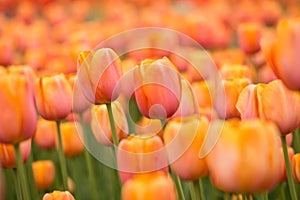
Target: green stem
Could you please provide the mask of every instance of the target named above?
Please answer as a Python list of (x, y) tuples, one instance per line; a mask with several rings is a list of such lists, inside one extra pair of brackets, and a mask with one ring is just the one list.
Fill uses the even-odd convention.
[(193, 182), (189, 182), (189, 186), (190, 190), (191, 200), (196, 200), (197, 196), (195, 192), (195, 190)]
[(18, 175), (16, 169), (13, 169), (13, 173), (16, 187), (17, 199), (18, 200), (22, 200), (22, 193), (19, 180), (18, 179)]
[(286, 167), (286, 172), (288, 180), (288, 184), (291, 197), (292, 200), (297, 200), (297, 197), (294, 183), (292, 174), (290, 162), (288, 154), (288, 150), (286, 141), (286, 137), (285, 136), (281, 136), (283, 152), (284, 152), (284, 156)]
[(58, 154), (60, 165), (62, 177), (63, 185), (63, 189), (67, 191), (68, 189), (68, 178), (67, 171), (66, 162), (63, 151), (62, 138), (60, 128), (60, 121), (56, 121), (57, 128), (58, 140), (59, 144), (58, 149)]
[(224, 199), (227, 200), (231, 200), (231, 196), (230, 193), (226, 192), (224, 194)]
[(285, 193), (285, 182), (283, 182), (282, 184), (281, 182), (280, 189), (280, 196), (281, 198), (279, 199), (284, 200), (286, 199), (285, 196), (286, 196)]
[[(96, 184), (94, 169), (92, 161), (92, 158), (86, 147), (86, 149), (84, 151), (85, 160), (87, 164), (88, 176), (89, 183), (91, 184), (91, 191), (92, 199), (98, 199), (98, 194)], [(84, 123), (82, 114), (80, 114), (80, 121), (82, 126), (83, 134), (84, 144), (88, 146), (88, 139), (87, 134), (88, 134), (86, 130), (86, 126)]]
[(30, 183), (30, 190), (32, 195), (34, 199), (40, 199), (37, 189), (34, 178), (32, 166), (33, 158), (33, 151), (29, 156), (29, 158), (27, 160), (27, 165), (26, 163), (27, 167), (28, 176)]
[(17, 145), (14, 145), (15, 151), (17, 162), (17, 168), (20, 182), (23, 194), (23, 199), (26, 200), (30, 200), (29, 192), (28, 187), (26, 173), (25, 168), (23, 163), (20, 149), (20, 145), (19, 144), (15, 144)]
[(171, 175), (174, 179), (175, 184), (177, 191), (178, 195), (178, 199), (181, 200), (185, 200), (185, 195), (184, 197), (183, 189), (182, 187), (180, 178), (175, 174), (174, 173), (172, 169), (170, 169)]
[(263, 193), (263, 200), (268, 200), (268, 192), (264, 192), (266, 193)]
[(194, 188), (196, 196), (196, 200), (200, 200), (201, 199), (202, 200), (201, 195), (201, 190), (199, 180), (194, 180), (193, 183)]
[(204, 190), (203, 186), (204, 188), (203, 184), (203, 180), (201, 179), (199, 179), (198, 182), (199, 182), (199, 186), (200, 192), (201, 200), (205, 200)]
[(296, 153), (300, 152), (300, 128), (299, 128), (295, 130), (293, 134), (293, 147), (295, 151), (295, 153)]
[[(115, 157), (115, 161), (117, 156), (116, 156), (119, 143), (117, 134), (114, 119), (112, 109), (111, 103), (107, 103), (106, 105), (109, 117), (109, 118), (112, 134), (114, 146), (114, 151)], [(122, 184), (119, 175), (118, 170), (115, 169), (114, 171), (115, 171), (117, 182), (117, 189), (118, 193), (120, 192)], [(117, 168), (117, 163), (116, 166)]]

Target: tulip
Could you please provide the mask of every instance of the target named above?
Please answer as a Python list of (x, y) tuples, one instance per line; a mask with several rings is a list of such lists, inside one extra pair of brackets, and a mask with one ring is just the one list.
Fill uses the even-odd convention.
[[(0, 146), (0, 166), (4, 168), (16, 168), (17, 166), (16, 156), (15, 153), (14, 146), (10, 144), (5, 144), (1, 143)], [(25, 163), (27, 160), (30, 154), (31, 150), (31, 139), (27, 139), (27, 140), (21, 142), (20, 145), (20, 149), (23, 163)]]
[(54, 191), (51, 193), (47, 193), (44, 195), (42, 200), (75, 200), (75, 199), (69, 191)]
[(163, 119), (172, 116), (177, 110), (179, 106), (181, 97), (181, 80), (179, 74), (175, 71), (175, 67), (165, 56), (164, 58), (153, 61), (149, 59), (142, 61), (140, 66), (134, 70), (135, 88), (135, 96), (137, 104), (139, 109), (143, 115), (149, 118), (154, 118)]
[(209, 171), (213, 185), (219, 189), (227, 192), (240, 193), (256, 193), (271, 190), (281, 181), (282, 175), (281, 171), (282, 167), (281, 156), (279, 148), (280, 144), (276, 138), (279, 136), (279, 129), (272, 123), (257, 119), (253, 120), (241, 121), (237, 119), (233, 119), (223, 122), (218, 120), (215, 125), (221, 124), (225, 123), (221, 131), (219, 139), (210, 153), (206, 156)]
[(156, 135), (163, 139), (163, 129), (161, 121), (157, 119), (151, 119), (144, 117), (142, 117), (141, 120), (138, 121), (135, 126), (135, 133), (136, 135), (145, 136)]
[(100, 104), (109, 103), (117, 99), (120, 93), (120, 89), (118, 85), (122, 75), (121, 61), (116, 53), (112, 49), (106, 48), (102, 48), (95, 52), (91, 51), (83, 52), (79, 55), (78, 62), (80, 66), (78, 70), (78, 75), (79, 85), (83, 93), (89, 102), (96, 104)]
[[(112, 134), (111, 127), (109, 124), (109, 117), (106, 105), (102, 104), (104, 105), (97, 105), (93, 106), (92, 110), (91, 127), (93, 133), (96, 139), (99, 143), (104, 145), (111, 146), (113, 145), (113, 138)], [(126, 116), (119, 102), (116, 101), (111, 104), (112, 106), (112, 110), (116, 126), (116, 130), (118, 138), (118, 142), (119, 141), (128, 135), (128, 126)]]
[(22, 75), (9, 74), (0, 76), (0, 97), (0, 107), (2, 113), (0, 117), (0, 142), (5, 143), (15, 144), (32, 137), (34, 135), (36, 127), (36, 121), (37, 121), (35, 109), (31, 91), (30, 84), (26, 81), (26, 77)]
[(54, 147), (55, 145), (55, 138), (57, 134), (56, 122), (52, 121), (49, 121), (42, 118), (39, 118), (37, 124), (36, 132), (34, 137), (34, 141), (36, 145), (40, 148), (45, 149), (50, 149)]
[(140, 173), (144, 173), (156, 171), (162, 171), (168, 174), (167, 161), (167, 156), (164, 150), (164, 145), (161, 139), (157, 136), (147, 136), (145, 137), (132, 135), (122, 140), (119, 145), (117, 154), (118, 168), (120, 176), (121, 181), (124, 183), (130, 179), (132, 179), (136, 174)]
[(239, 45), (242, 50), (246, 53), (248, 54), (252, 54), (258, 52), (260, 49), (260, 44), (259, 44), (261, 36), (261, 29), (259, 25), (255, 23), (240, 23), (238, 27), (237, 34)]
[(208, 174), (208, 170), (205, 158), (199, 158), (200, 149), (204, 140), (209, 125), (208, 120), (204, 117), (193, 116), (189, 117), (181, 118), (176, 118), (169, 121), (164, 131), (164, 139), (166, 147), (168, 158), (172, 169), (181, 179), (186, 180), (195, 180), (203, 177)]
[(288, 88), (296, 90), (300, 90), (300, 80), (298, 75), (300, 74), (300, 63), (298, 57), (298, 53), (296, 53), (300, 51), (300, 18), (295, 18), (291, 19), (284, 19), (280, 21), (277, 25), (277, 38), (272, 42), (268, 42), (271, 44), (267, 45), (265, 51), (267, 55), (267, 59), (274, 72), (277, 77), (283, 81), (283, 82)]
[[(64, 122), (66, 123), (61, 123), (60, 125), (62, 140), (63, 151), (65, 156), (68, 157), (74, 157), (80, 155), (84, 149), (84, 147), (79, 135), (80, 133), (81, 135), (81, 127), (78, 127), (78, 123), (75, 127), (75, 122)], [(58, 141), (56, 136), (56, 141), (55, 141), (57, 148), (58, 146)]]
[(220, 72), (223, 79), (228, 80), (236, 79), (241, 78), (245, 78), (249, 80), (249, 83), (252, 83), (253, 77), (253, 71), (249, 66), (245, 65), (231, 65), (225, 64), (227, 65), (222, 65), (220, 69)]
[(54, 180), (55, 174), (55, 167), (52, 161), (50, 160), (39, 160), (41, 161), (36, 161), (32, 163), (32, 168), (35, 182), (36, 186), (39, 190), (45, 190), (50, 188)]
[(39, 78), (36, 82), (36, 95), (35, 97), (37, 109), (39, 113), (44, 119), (51, 120), (61, 120), (67, 117), (67, 115), (71, 112), (72, 104), (72, 92), (71, 87), (66, 78), (64, 74), (58, 74), (60, 75), (46, 76)]
[[(238, 78), (240, 79), (224, 80), (223, 79), (223, 83), (225, 92), (225, 103), (222, 98), (219, 98), (219, 95), (222, 95), (222, 91), (218, 91), (224, 88), (220, 87), (222, 88), (217, 88), (215, 92), (215, 98), (214, 107), (219, 116), (223, 119), (227, 119), (236, 117), (240, 117), (240, 114), (235, 106), (238, 100), (239, 96), (241, 92), (246, 86), (250, 84), (249, 80), (245, 78)], [(225, 112), (223, 112), (224, 110), (224, 105), (225, 107)]]
[[(284, 155), (283, 149), (284, 148), (280, 147), (281, 159), (283, 161), (281, 161), (283, 164), (282, 177), (282, 181), (286, 181), (288, 180), (287, 177), (286, 165)], [(289, 162), (292, 163), (292, 160), (295, 153), (294, 154), (294, 149), (292, 147), (288, 147), (288, 154)]]
[(294, 178), (299, 185), (300, 183), (300, 153), (295, 154), (292, 158), (292, 169)]
[(176, 191), (172, 179), (168, 176), (161, 172), (155, 172), (151, 173), (143, 174), (138, 174), (132, 179), (125, 183), (122, 189), (122, 200), (141, 200), (139, 199), (147, 200), (151, 200), (159, 198), (159, 199), (164, 200), (175, 200), (176, 198)]
[[(278, 126), (283, 136), (291, 132), (295, 129), (300, 126), (300, 92), (292, 91), (286, 88), (283, 83), (279, 80), (275, 80), (267, 84), (249, 85), (242, 91), (236, 104), (236, 107), (241, 114), (241, 119), (249, 119), (258, 117), (263, 119), (273, 121)], [(276, 101), (274, 104), (274, 97)]]

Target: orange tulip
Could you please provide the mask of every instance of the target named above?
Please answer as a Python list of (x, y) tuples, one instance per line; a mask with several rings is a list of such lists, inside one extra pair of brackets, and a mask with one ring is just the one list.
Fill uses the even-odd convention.
[(69, 191), (54, 191), (51, 193), (47, 193), (44, 195), (42, 200), (75, 200), (75, 199)]
[(292, 170), (294, 178), (296, 181), (296, 182), (300, 184), (300, 153), (298, 153), (294, 155), (292, 159)]
[(169, 117), (173, 115), (176, 111), (178, 109), (181, 97), (181, 80), (179, 74), (176, 72), (175, 67), (165, 56), (164, 58), (153, 61), (149, 59), (142, 61), (140, 66), (134, 70), (135, 85), (136, 89), (135, 92), (135, 96), (137, 103), (138, 107), (143, 115), (149, 118), (157, 118), (161, 119)]
[[(16, 168), (17, 166), (16, 156), (15, 153), (14, 146), (10, 144), (6, 144), (0, 143), (0, 166), (4, 168)], [(26, 162), (30, 154), (31, 148), (31, 139), (27, 139), (27, 140), (21, 142), (20, 144), (20, 148), (22, 159), (24, 163)]]
[(209, 125), (208, 121), (205, 117), (200, 118), (197, 116), (191, 116), (193, 117), (179, 118), (175, 118), (168, 122), (164, 131), (164, 139), (166, 147), (169, 160), (172, 169), (181, 179), (186, 180), (193, 180), (204, 177), (208, 174), (208, 170), (205, 158), (200, 159), (199, 156), (200, 149), (204, 140)]
[(260, 44), (259, 44), (261, 36), (261, 29), (259, 25), (255, 23), (240, 23), (238, 27), (237, 34), (239, 45), (242, 50), (246, 53), (248, 54), (252, 54), (258, 52), (260, 49)]
[(135, 134), (138, 135), (142, 136), (157, 135), (162, 139), (163, 139), (162, 123), (161, 122), (159, 119), (151, 119), (144, 117), (142, 117), (135, 125)]
[[(76, 125), (75, 126), (75, 122), (64, 122), (66, 123), (61, 123), (60, 127), (61, 131), (62, 143), (64, 155), (67, 157), (72, 157), (77, 156), (82, 153), (82, 152), (84, 149), (84, 147), (79, 135), (81, 131), (81, 126), (80, 128), (78, 124)], [(56, 135), (56, 139), (55, 141), (57, 147), (58, 145), (58, 140)]]
[(121, 61), (117, 54), (110, 48), (103, 48), (94, 52), (92, 51), (83, 52), (79, 55), (78, 62), (80, 66), (78, 73), (79, 85), (83, 93), (90, 103), (97, 104), (109, 103), (115, 100), (119, 96), (120, 90), (118, 86), (120, 80), (122, 75)]
[[(97, 141), (101, 144), (111, 146), (113, 145), (113, 140), (111, 128), (109, 120), (108, 112), (106, 107), (107, 106), (103, 104), (101, 105), (97, 105), (93, 106), (92, 110), (91, 127), (93, 133)], [(119, 102), (116, 101), (112, 103), (112, 110), (116, 127), (116, 130), (119, 141), (128, 135), (128, 126), (126, 116)]]
[[(227, 119), (235, 117), (240, 117), (240, 114), (235, 106), (238, 100), (239, 96), (241, 92), (246, 86), (250, 84), (249, 80), (246, 78), (238, 78), (240, 79), (224, 80), (223, 79), (223, 84), (225, 92), (225, 102), (221, 100), (223, 99), (218, 97), (221, 93), (222, 95), (222, 91), (218, 92), (219, 91), (216, 91), (215, 95), (215, 100), (214, 107), (217, 112), (219, 117), (223, 119)], [(218, 88), (217, 90), (224, 89), (222, 88)], [(224, 108), (225, 105), (225, 112), (223, 112)]]
[(48, 120), (61, 120), (67, 117), (67, 115), (71, 112), (72, 102), (72, 92), (71, 87), (66, 78), (64, 74), (58, 74), (60, 75), (46, 76), (39, 78), (36, 82), (36, 94), (35, 98), (38, 112), (44, 118)]
[(264, 121), (257, 119), (253, 120), (241, 121), (237, 119), (232, 119), (224, 122), (220, 121), (214, 122), (213, 126), (225, 123), (221, 131), (219, 139), (214, 147), (206, 158), (212, 182), (218, 189), (228, 192), (239, 193), (252, 193), (261, 192), (273, 189), (281, 180), (282, 176), (282, 167), (281, 156), (279, 148), (280, 145), (277, 139), (279, 135), (279, 131), (273, 123)]
[(285, 19), (280, 21), (277, 25), (277, 39), (272, 43), (268, 45), (266, 43), (266, 50), (267, 58), (270, 65), (278, 78), (282, 80), (283, 82), (288, 88), (293, 89), (300, 90), (300, 81), (299, 77), (300, 71), (300, 64), (298, 56), (298, 52), (300, 51), (300, 18), (295, 18), (293, 19)]
[(229, 80), (241, 78), (245, 78), (249, 80), (249, 83), (252, 83), (253, 77), (253, 71), (249, 66), (245, 65), (232, 65), (226, 64), (221, 66), (220, 71), (222, 78), (226, 80)]
[(55, 167), (52, 161), (50, 160), (39, 160), (41, 161), (36, 161), (32, 163), (32, 168), (35, 182), (36, 186), (39, 190), (45, 190), (50, 188), (54, 180), (55, 174)]
[(118, 168), (121, 180), (124, 184), (128, 180), (134, 177), (134, 175), (140, 173), (144, 173), (156, 171), (163, 171), (167, 174), (168, 173), (167, 162), (167, 156), (164, 150), (164, 145), (161, 139), (157, 136), (144, 136), (146, 137), (132, 135), (121, 141), (118, 147), (117, 157), (118, 161)]
[(46, 149), (50, 149), (54, 147), (55, 145), (55, 138), (57, 134), (57, 130), (56, 123), (55, 121), (49, 121), (42, 118), (39, 118), (38, 120), (36, 132), (34, 137), (34, 141), (36, 145), (40, 148)]
[(258, 117), (262, 119), (273, 121), (278, 126), (280, 130), (282, 135), (288, 134), (298, 127), (300, 126), (300, 92), (292, 91), (286, 88), (280, 80), (276, 80), (267, 84), (249, 85), (242, 91), (236, 104), (236, 108), (238, 109), (241, 114), (242, 119), (256, 118)]
[[(287, 180), (286, 165), (284, 155), (284, 153), (282, 147), (280, 147), (281, 159), (282, 161), (280, 162), (284, 163), (281, 165), (283, 165), (282, 174), (282, 181), (287, 181), (288, 179)], [(294, 154), (294, 149), (292, 147), (288, 147), (288, 152), (289, 162), (292, 163), (292, 161)]]
[(0, 76), (0, 97), (0, 107), (1, 111), (0, 120), (0, 142), (14, 144), (32, 137), (34, 135), (36, 127), (36, 122), (37, 120), (32, 91), (30, 87), (30, 83), (26, 79), (26, 77), (22, 75), (9, 74)]
[(147, 200), (151, 200), (159, 198), (159, 199), (164, 200), (175, 200), (176, 198), (176, 191), (172, 179), (168, 176), (161, 172), (155, 172), (151, 173), (143, 174), (138, 174), (132, 179), (125, 183), (122, 189), (122, 200), (141, 200), (139, 199)]

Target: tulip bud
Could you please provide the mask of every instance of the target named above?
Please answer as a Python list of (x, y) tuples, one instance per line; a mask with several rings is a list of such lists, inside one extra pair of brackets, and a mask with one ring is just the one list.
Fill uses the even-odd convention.
[[(99, 143), (104, 145), (111, 146), (113, 145), (113, 140), (111, 128), (109, 120), (108, 112), (105, 104), (101, 104), (103, 105), (97, 105), (93, 106), (92, 110), (91, 127), (93, 133), (96, 139)], [(111, 104), (112, 106), (112, 110), (116, 127), (116, 130), (119, 141), (123, 138), (127, 136), (128, 132), (128, 126), (126, 116), (119, 102), (116, 101)]]
[(259, 44), (261, 36), (261, 29), (259, 25), (255, 23), (243, 23), (238, 26), (238, 30), (237, 33), (239, 45), (244, 52), (248, 54), (252, 54), (258, 52), (260, 49), (260, 44)]
[(199, 153), (205, 137), (209, 124), (207, 119), (203, 117), (194, 116), (192, 117), (180, 118), (176, 118), (169, 121), (166, 126), (164, 132), (164, 139), (166, 147), (168, 158), (172, 169), (181, 179), (186, 180), (195, 180), (203, 177), (208, 174), (208, 170), (205, 158), (199, 158)]
[(39, 190), (45, 190), (50, 188), (54, 180), (55, 174), (55, 168), (53, 162), (50, 160), (39, 160), (41, 161), (36, 161), (32, 163), (32, 168), (35, 182), (36, 186)]
[(39, 78), (36, 82), (36, 95), (35, 97), (37, 109), (39, 113), (44, 119), (51, 120), (61, 120), (67, 117), (67, 115), (71, 112), (72, 102), (72, 92), (71, 87), (66, 78), (62, 73), (58, 75), (50, 76), (46, 76)]
[(0, 118), (0, 142), (14, 144), (32, 137), (34, 135), (36, 127), (36, 113), (32, 96), (30, 85), (25, 76), (21, 75), (11, 74), (0, 76), (0, 97), (1, 95), (0, 102), (1, 113)]
[(176, 191), (172, 179), (168, 176), (161, 172), (155, 172), (151, 173), (143, 174), (138, 174), (132, 179), (125, 183), (122, 189), (122, 200), (137, 200), (141, 199), (146, 200), (151, 200), (159, 198), (160, 199), (167, 200), (165, 199), (171, 200), (175, 200), (176, 198)]
[(277, 139), (279, 132), (278, 128), (272, 123), (257, 119), (241, 121), (237, 119), (232, 119), (224, 122), (220, 121), (213, 122), (213, 125), (224, 125), (219, 138), (213, 149), (206, 158), (211, 179), (213, 185), (222, 190), (227, 192), (238, 193), (256, 193), (271, 190), (281, 181), (282, 175), (281, 171), (282, 167), (281, 156), (279, 148), (280, 145)]
[(154, 118), (163, 119), (172, 116), (178, 109), (181, 97), (181, 80), (179, 74), (176, 72), (175, 67), (165, 56), (164, 58), (153, 61), (149, 59), (142, 61), (140, 66), (134, 70), (135, 86), (135, 96), (137, 103), (139, 109), (143, 115), (149, 118)]
[(49, 121), (42, 118), (39, 118), (38, 120), (36, 132), (34, 137), (34, 141), (36, 145), (40, 148), (45, 149), (50, 149), (54, 147), (55, 145), (55, 138), (57, 134), (57, 130), (56, 123), (55, 121)]
[(69, 191), (54, 191), (51, 193), (47, 193), (44, 195), (42, 200), (75, 200), (75, 199)]
[(124, 183), (135, 175), (139, 173), (146, 173), (156, 171), (163, 171), (167, 174), (168, 173), (167, 162), (167, 156), (164, 150), (164, 145), (161, 139), (157, 136), (148, 136), (144, 137), (140, 136), (134, 136), (132, 135), (121, 141), (118, 147), (117, 157), (118, 161), (118, 168), (121, 180)]
[[(0, 166), (4, 168), (16, 168), (17, 164), (16, 157), (15, 153), (14, 146), (10, 144), (6, 144), (0, 143)], [(26, 162), (30, 154), (31, 150), (31, 139), (27, 139), (27, 140), (21, 142), (20, 145), (21, 156), (24, 164)]]
[(117, 99), (120, 93), (120, 89), (118, 85), (122, 75), (121, 61), (117, 54), (111, 49), (107, 48), (103, 48), (94, 52), (90, 51), (84, 52), (79, 55), (78, 62), (79, 66), (78, 73), (79, 85), (83, 93), (89, 102), (96, 104), (100, 104), (109, 103)]

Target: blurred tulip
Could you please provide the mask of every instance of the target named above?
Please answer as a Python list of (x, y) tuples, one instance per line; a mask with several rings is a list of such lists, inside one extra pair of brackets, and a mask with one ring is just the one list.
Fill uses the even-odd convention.
[(54, 191), (51, 193), (47, 193), (44, 195), (42, 200), (75, 200), (75, 199), (69, 191)]
[[(282, 181), (288, 181), (286, 170), (286, 164), (284, 156), (284, 153), (282, 147), (280, 147), (281, 158), (282, 162), (281, 160), (283, 168), (282, 171)], [(289, 161), (292, 165), (292, 161), (294, 154), (294, 150), (293, 148), (288, 146), (288, 153)]]
[[(12, 144), (6, 144), (0, 143), (0, 166), (4, 168), (15, 168), (17, 167), (17, 163), (16, 158), (14, 147)], [(23, 162), (24, 163), (26, 162), (30, 154), (31, 150), (31, 139), (27, 139), (27, 140), (21, 142), (20, 145), (20, 149)]]
[[(97, 105), (93, 106), (91, 117), (92, 115), (91, 122), (91, 128), (94, 135), (96, 139), (99, 143), (104, 145), (111, 146), (113, 145), (113, 138), (110, 124), (109, 119), (109, 117), (106, 105), (102, 104), (103, 105)], [(126, 116), (122, 108), (120, 102), (116, 101), (111, 104), (112, 106), (112, 110), (116, 127), (116, 130), (119, 141), (125, 137), (127, 136), (129, 130), (128, 129), (128, 125), (127, 121)]]
[(220, 71), (222, 78), (226, 80), (229, 80), (241, 78), (245, 78), (249, 80), (249, 83), (252, 83), (253, 81), (253, 71), (250, 66), (244, 65), (234, 65), (226, 64), (221, 66)]
[(36, 132), (34, 137), (34, 141), (36, 145), (40, 148), (45, 149), (50, 149), (54, 147), (55, 145), (55, 140), (57, 133), (56, 121), (49, 121), (42, 118), (39, 118), (37, 124)]
[(36, 95), (35, 97), (37, 109), (40, 115), (44, 118), (48, 120), (61, 120), (67, 117), (67, 115), (71, 112), (72, 102), (72, 92), (71, 87), (66, 78), (64, 74), (59, 74), (57, 75), (49, 76), (45, 76), (37, 79), (35, 86), (36, 86)]
[[(63, 150), (65, 156), (68, 157), (74, 157), (80, 155), (84, 149), (84, 147), (80, 137), (81, 132), (81, 128), (78, 123), (75, 126), (75, 122), (66, 122), (60, 124), (61, 133)], [(56, 136), (56, 141), (55, 141), (57, 148), (58, 146), (58, 141)]]
[(39, 160), (41, 161), (36, 161), (32, 163), (32, 167), (35, 183), (38, 190), (45, 190), (51, 188), (51, 186), (54, 180), (55, 176), (55, 167), (52, 161), (50, 160)]
[(258, 24), (254, 23), (240, 23), (238, 27), (237, 34), (239, 45), (242, 50), (246, 53), (248, 54), (252, 54), (258, 52), (260, 49), (260, 44), (259, 44), (261, 36), (261, 28)]
[(125, 183), (122, 189), (122, 200), (141, 200), (139, 199), (148, 200), (153, 200), (158, 198), (162, 200), (175, 200), (176, 198), (176, 192), (173, 181), (172, 180), (169, 176), (161, 172), (155, 172), (151, 173), (143, 174), (138, 174), (132, 179)]
[(175, 67), (165, 56), (164, 58), (153, 61), (149, 59), (142, 61), (140, 66), (134, 70), (135, 88), (135, 96), (139, 109), (143, 115), (149, 118), (154, 118), (163, 119), (171, 116), (175, 113), (179, 106), (181, 97), (181, 82), (180, 75), (176, 72)]
[(181, 179), (186, 180), (195, 180), (203, 177), (208, 174), (208, 170), (205, 158), (199, 158), (199, 153), (207, 131), (209, 124), (207, 119), (203, 117), (193, 116), (194, 117), (179, 118), (175, 118), (168, 122), (164, 131), (164, 139), (168, 156), (169, 162), (171, 162), (171, 167), (175, 174), (177, 174)]
[(30, 83), (27, 81), (25, 76), (21, 75), (11, 74), (6, 75), (0, 75), (0, 97), (0, 107), (1, 111), (0, 120), (0, 142), (14, 144), (32, 137), (35, 132), (37, 119), (34, 105), (34, 101), (32, 91), (30, 87)]
[(263, 121), (258, 119), (254, 120), (240, 121), (237, 118), (223, 122), (219, 121), (213, 123), (224, 123), (223, 129), (221, 131), (220, 137), (213, 149), (206, 157), (209, 171), (213, 185), (219, 189), (227, 192), (238, 193), (256, 193), (271, 190), (281, 181), (282, 175), (282, 165), (278, 139), (276, 139), (279, 135), (279, 131), (273, 123)]
[(92, 51), (81, 52), (78, 58), (78, 63), (79, 67), (78, 72), (79, 85), (83, 93), (90, 103), (97, 104), (109, 103), (115, 100), (119, 96), (120, 90), (118, 86), (120, 80), (122, 75), (121, 61), (117, 54), (110, 48), (103, 48), (94, 52)]
[(300, 18), (294, 18), (290, 19), (284, 19), (280, 21), (277, 25), (277, 39), (273, 42), (268, 42), (269, 44), (264, 43), (266, 50), (267, 58), (270, 65), (278, 78), (281, 79), (286, 86), (291, 89), (300, 90), (300, 80), (298, 75), (300, 74), (300, 64), (297, 52), (300, 52)]
[(118, 161), (118, 168), (120, 176), (121, 181), (124, 183), (130, 179), (131, 179), (137, 174), (141, 173), (145, 173), (157, 171), (164, 171), (167, 175), (168, 171), (167, 164), (168, 166), (167, 156), (164, 150), (164, 145), (161, 139), (157, 136), (144, 136), (146, 137), (132, 135), (121, 141), (118, 147), (117, 157)]
[(292, 159), (292, 170), (294, 178), (299, 185), (300, 183), (300, 153), (298, 153), (294, 155)]
[(257, 70), (257, 82), (260, 83), (268, 83), (272, 81), (277, 79), (277, 78), (270, 66), (266, 64), (267, 65), (264, 65)]
[[(279, 80), (275, 80), (267, 84), (249, 85), (242, 91), (236, 104), (236, 107), (241, 114), (241, 118), (244, 119), (259, 118), (272, 121), (278, 126), (283, 136), (291, 132), (300, 126), (300, 92), (292, 91), (286, 88), (283, 83)], [(277, 101), (274, 104), (274, 99)]]
[(145, 137), (152, 135), (157, 135), (163, 140), (163, 129), (161, 121), (158, 119), (151, 119), (144, 117), (142, 117), (135, 125), (135, 134), (141, 136), (147, 136)]
[[(249, 80), (246, 78), (238, 78), (240, 79), (235, 78), (237, 79), (227, 80), (223, 80), (223, 87), (225, 88), (217, 88), (214, 94), (216, 95), (215, 98), (215, 103), (214, 107), (219, 117), (223, 119), (227, 119), (236, 117), (240, 117), (240, 114), (237, 109), (236, 106), (239, 96), (241, 92), (246, 86), (250, 84)], [(221, 98), (219, 98), (219, 95), (222, 95), (222, 92), (224, 93), (225, 92), (225, 105)], [(220, 91), (218, 90), (224, 89), (226, 91)], [(225, 107), (225, 112), (221, 112), (224, 110), (224, 105)]]

